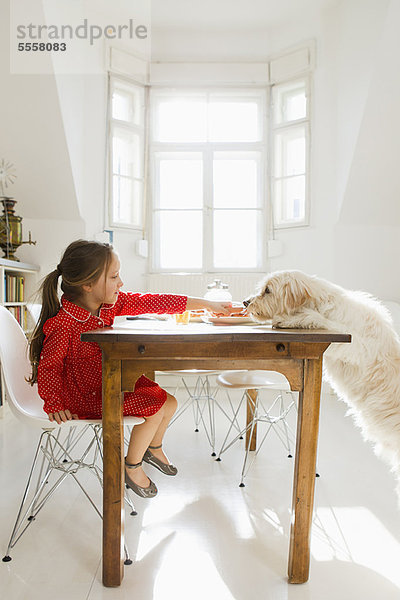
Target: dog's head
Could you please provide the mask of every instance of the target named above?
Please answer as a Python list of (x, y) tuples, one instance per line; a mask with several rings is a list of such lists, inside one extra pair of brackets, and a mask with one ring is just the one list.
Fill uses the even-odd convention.
[(293, 313), (301, 307), (307, 305), (311, 300), (315, 294), (315, 278), (307, 275), (299, 271), (281, 271), (270, 274), (259, 284), (255, 295), (248, 297), (243, 303), (252, 317), (258, 321), (263, 321), (271, 319), (276, 315), (285, 315)]

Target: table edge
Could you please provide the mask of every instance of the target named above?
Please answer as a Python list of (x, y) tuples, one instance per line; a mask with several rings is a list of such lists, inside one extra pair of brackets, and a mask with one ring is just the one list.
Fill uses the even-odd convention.
[(275, 342), (280, 341), (284, 342), (321, 343), (351, 343), (351, 335), (341, 333), (326, 331), (279, 329), (261, 332), (228, 332), (202, 333), (187, 333), (163, 331), (148, 331), (144, 330), (136, 332), (110, 328), (102, 328), (81, 333), (81, 340), (85, 342), (108, 343), (129, 343), (148, 342), (164, 343), (185, 342), (189, 343), (226, 342)]

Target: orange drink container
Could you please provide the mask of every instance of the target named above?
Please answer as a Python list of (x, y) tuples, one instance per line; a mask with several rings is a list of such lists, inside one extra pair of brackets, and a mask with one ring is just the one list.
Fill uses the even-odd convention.
[(175, 319), (177, 324), (188, 324), (190, 319), (190, 311), (185, 311), (182, 313), (175, 314)]

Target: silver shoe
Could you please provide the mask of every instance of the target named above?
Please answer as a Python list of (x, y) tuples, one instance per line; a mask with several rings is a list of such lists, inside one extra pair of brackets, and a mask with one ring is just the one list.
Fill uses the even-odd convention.
[(143, 457), (143, 461), (153, 466), (159, 470), (163, 473), (167, 475), (173, 476), (177, 474), (178, 470), (174, 465), (164, 463), (150, 452), (150, 448), (155, 449), (161, 448), (162, 446), (150, 446), (146, 451)]
[[(127, 473), (127, 471), (125, 468), (125, 483), (127, 488), (129, 488), (139, 496), (145, 498), (151, 498), (155, 496), (158, 491), (156, 485), (150, 479), (150, 485), (144, 488), (133, 482)], [(127, 463), (125, 458), (125, 466), (129, 468), (137, 468), (141, 466), (142, 462), (135, 464), (131, 464)]]

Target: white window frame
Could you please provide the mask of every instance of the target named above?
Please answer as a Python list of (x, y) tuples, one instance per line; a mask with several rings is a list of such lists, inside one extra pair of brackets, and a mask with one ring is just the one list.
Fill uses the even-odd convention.
[[(151, 189), (154, 185), (154, 167), (153, 160), (149, 169), (149, 125), (150, 117), (154, 118), (154, 108), (150, 102), (150, 90), (184, 92), (203, 92), (207, 89), (214, 93), (229, 90), (241, 91), (262, 89), (266, 94), (265, 111), (263, 115), (263, 122), (268, 140), (263, 150), (263, 160), (266, 168), (263, 174), (262, 196), (264, 213), (260, 223), (262, 231), (262, 267), (255, 269), (243, 269), (244, 273), (267, 268), (268, 261), (266, 241), (272, 236), (274, 230), (300, 228), (309, 226), (310, 222), (311, 200), (310, 187), (312, 92), (311, 86), (313, 69), (315, 65), (315, 46), (313, 42), (274, 57), (263, 65), (257, 64), (258, 70), (249, 77), (248, 65), (236, 64), (227, 72), (225, 64), (202, 64), (196, 69), (197, 65), (184, 64), (180, 70), (177, 64), (161, 63), (154, 78), (150, 76), (149, 64), (140, 59), (126, 55), (130, 60), (121, 68), (121, 61), (110, 61), (109, 70), (107, 135), (106, 178), (105, 229), (146, 231), (153, 249), (155, 235), (153, 218), (146, 219), (146, 214), (152, 217), (154, 208), (151, 197)], [(112, 192), (112, 152), (111, 135), (113, 122), (111, 110), (112, 80), (139, 87), (145, 91), (144, 120), (142, 126), (143, 182), (140, 200), (140, 222), (127, 224), (113, 221)], [(274, 133), (287, 127), (295, 127), (303, 123), (306, 131), (305, 216), (302, 221), (279, 223), (276, 219), (276, 209), (274, 198)], [(307, 104), (307, 118), (286, 123), (274, 124), (272, 100), (272, 91), (274, 86), (295, 82), (297, 80), (306, 82)], [(203, 267), (199, 272), (228, 272), (228, 269), (213, 269), (206, 266), (212, 263), (207, 255)], [(208, 223), (212, 221), (210, 208), (204, 219), (209, 238), (212, 238), (212, 230)], [(149, 272), (167, 272), (157, 267), (153, 260), (149, 262)], [(192, 144), (190, 149), (197, 151), (196, 145)], [(210, 182), (206, 180), (205, 185), (210, 187)], [(209, 245), (205, 243), (205, 253)], [(117, 50), (113, 49), (112, 57)]]
[[(152, 257), (150, 272), (155, 273), (177, 272), (178, 268), (165, 269), (161, 267), (158, 261), (159, 252), (156, 222), (158, 187), (158, 181), (156, 164), (159, 156), (166, 152), (195, 152), (202, 153), (204, 158), (203, 163), (206, 167), (203, 171), (203, 194), (204, 198), (203, 213), (203, 266), (197, 269), (191, 268), (189, 272), (200, 273), (259, 272), (265, 270), (267, 261), (267, 200), (266, 165), (268, 141), (268, 90), (263, 86), (249, 88), (236, 86), (222, 88), (210, 87), (189, 88), (157, 88), (151, 91), (150, 106), (151, 124), (150, 129), (151, 137), (150, 144), (152, 192), (153, 196), (152, 200), (151, 239)], [(261, 218), (258, 224), (259, 246), (258, 265), (253, 268), (245, 268), (229, 267), (217, 268), (213, 267), (213, 210), (224, 210), (212, 208), (212, 160), (214, 152), (226, 152), (233, 153), (258, 153), (261, 166), (259, 173), (260, 183), (258, 188), (259, 196), (259, 206), (253, 210), (260, 210)], [(259, 96), (260, 116), (259, 128), (264, 134), (259, 142), (204, 142), (184, 143), (160, 142), (153, 139), (152, 133), (155, 129), (155, 124), (157, 104), (163, 97), (175, 95), (196, 95), (200, 94), (225, 95), (229, 94), (232, 99), (249, 96), (253, 98), (255, 94)]]
[[(110, 74), (108, 88), (108, 124), (107, 147), (107, 197), (106, 228), (112, 230), (136, 230), (143, 231), (145, 222), (145, 205), (147, 169), (147, 154), (146, 150), (147, 140), (147, 133), (146, 129), (148, 107), (146, 86), (121, 75)], [(134, 182), (139, 183), (141, 190), (137, 198), (133, 198), (133, 202), (138, 202), (138, 208), (139, 218), (136, 222), (126, 223), (115, 221), (113, 217), (114, 211), (113, 184), (113, 133), (115, 129), (120, 129), (138, 135), (142, 164), (141, 177), (129, 177)], [(133, 93), (138, 89), (143, 96), (142, 118), (140, 124), (131, 123), (113, 118), (112, 111), (112, 94), (119, 84), (131, 89)], [(135, 211), (132, 207), (132, 214), (135, 215)]]
[[(310, 222), (310, 163), (311, 141), (311, 100), (310, 87), (311, 89), (310, 75), (306, 75), (299, 77), (293, 77), (285, 81), (274, 84), (277, 87), (283, 86), (289, 83), (304, 82), (306, 93), (306, 117), (277, 124), (274, 123), (274, 112), (272, 86), (271, 87), (270, 134), (270, 144), (269, 149), (271, 169), (270, 174), (270, 193), (271, 209), (273, 216), (273, 226), (275, 230), (296, 228), (309, 226)], [(274, 194), (275, 182), (279, 179), (284, 180), (290, 177), (275, 177), (275, 163), (277, 158), (275, 152), (275, 134), (281, 131), (288, 131), (300, 126), (304, 126), (305, 132), (305, 212), (303, 220), (288, 221), (280, 221), (278, 217), (278, 213), (283, 210), (283, 206), (277, 206)]]

